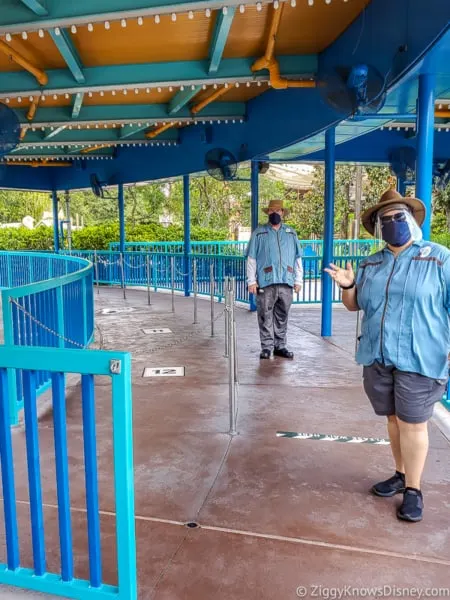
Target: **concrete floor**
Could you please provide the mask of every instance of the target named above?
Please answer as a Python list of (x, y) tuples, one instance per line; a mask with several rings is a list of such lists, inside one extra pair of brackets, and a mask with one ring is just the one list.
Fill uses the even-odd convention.
[[(340, 307), (334, 309), (335, 336), (326, 342), (320, 338), (320, 308), (300, 306), (292, 310), (288, 346), (296, 352), (294, 361), (279, 359), (260, 362), (256, 315), (246, 309), (236, 310), (239, 349), (238, 436), (229, 437), (228, 380), (222, 317), (216, 322), (216, 337), (210, 338), (208, 301), (199, 301), (199, 325), (193, 325), (193, 300), (176, 296), (176, 314), (171, 314), (169, 295), (155, 294), (150, 308), (144, 291), (128, 290), (125, 302), (119, 290), (103, 289), (96, 297), (96, 319), (102, 333), (104, 348), (132, 351), (137, 550), (140, 600), (285, 600), (301, 597), (332, 597), (346, 588), (385, 587), (383, 597), (395, 597), (392, 588), (450, 587), (450, 502), (449, 441), (432, 422), (430, 451), (423, 482), (426, 515), (419, 525), (397, 521), (395, 511), (400, 498), (380, 499), (367, 493), (372, 483), (391, 475), (393, 468), (388, 446), (276, 438), (277, 430), (386, 438), (384, 420), (374, 416), (361, 387), (361, 369), (354, 362), (355, 317)], [(104, 575), (105, 583), (115, 584), (114, 496), (112, 486), (110, 389), (106, 381), (97, 380), (98, 451)], [(76, 381), (67, 394), (69, 455), (77, 577), (88, 577), (80, 392)], [(59, 550), (51, 409), (44, 405), (39, 422), (49, 571), (59, 572)], [(23, 427), (14, 430), (14, 441), (23, 566), (32, 565), (25, 452)], [(186, 377), (141, 378), (145, 366), (186, 366)], [(145, 335), (142, 328), (169, 327), (173, 334)], [(28, 594), (2, 589), (1, 598), (31, 598)], [(3, 530), (0, 526), (0, 562), (5, 560)], [(102, 310), (127, 307), (131, 312), (102, 314)], [(195, 520), (201, 526), (189, 530), (184, 524)], [(376, 597), (362, 590), (359, 596)], [(217, 316), (224, 306), (216, 303)]]

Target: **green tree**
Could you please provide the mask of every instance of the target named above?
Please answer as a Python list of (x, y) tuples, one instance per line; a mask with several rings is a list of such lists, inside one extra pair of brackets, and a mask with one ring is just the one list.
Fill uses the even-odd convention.
[[(200, 227), (229, 228), (230, 220), (243, 226), (250, 226), (250, 213), (251, 197), (249, 181), (251, 171), (247, 168), (239, 168), (236, 181), (220, 181), (206, 175), (191, 177), (190, 184), (191, 216), (191, 223)], [(165, 206), (169, 213), (173, 215), (177, 222), (183, 223), (183, 184), (181, 180), (176, 180), (168, 184), (169, 190)], [(289, 192), (282, 183), (273, 181), (267, 177), (260, 176), (260, 206), (264, 207), (270, 199), (280, 198), (285, 199)], [(265, 215), (261, 212), (259, 216), (260, 223), (266, 219)]]
[[(317, 166), (314, 172), (311, 190), (307, 191), (303, 196), (297, 195), (297, 201), (290, 201), (291, 214), (288, 221), (296, 230), (300, 239), (308, 239), (312, 237), (318, 237), (322, 236), (324, 215), (324, 168), (321, 166)], [(290, 193), (292, 198), (293, 192)]]
[(366, 166), (365, 169), (366, 177), (363, 181), (363, 200), (362, 211), (376, 203), (384, 192), (391, 187), (395, 186), (395, 179), (392, 175), (389, 167), (381, 166)]
[(127, 222), (134, 226), (140, 223), (159, 223), (159, 216), (162, 212), (165, 206), (166, 200), (161, 184), (151, 184), (143, 186), (133, 186), (126, 188), (125, 195), (125, 217)]
[[(205, 227), (217, 231), (228, 231), (231, 236), (235, 225), (249, 226), (251, 217), (250, 168), (239, 166), (237, 181), (223, 182), (202, 174), (191, 177), (191, 227)], [(324, 166), (316, 166), (311, 190), (305, 193), (290, 188), (281, 181), (274, 181), (263, 174), (259, 179), (260, 212), (259, 223), (265, 222), (267, 217), (262, 210), (271, 199), (281, 198), (291, 210), (290, 223), (302, 238), (321, 237), (323, 232), (324, 192)], [(158, 224), (160, 215), (166, 212), (170, 214), (174, 225), (181, 226), (183, 222), (183, 184), (181, 178), (155, 182), (148, 184), (125, 187), (125, 213), (127, 225), (132, 230), (140, 225)], [(70, 192), (71, 214), (74, 219), (77, 213), (87, 227), (117, 225), (118, 217), (117, 188), (113, 187), (108, 190), (108, 198), (98, 198), (89, 190)], [(5, 222), (20, 222), (25, 215), (30, 214), (38, 221), (44, 211), (52, 208), (49, 194), (22, 192), (0, 191), (0, 221)], [(341, 237), (347, 237), (355, 209), (352, 190), (355, 177), (355, 165), (337, 165), (335, 177), (335, 233)], [(388, 167), (364, 167), (363, 172), (363, 203), (361, 210), (377, 201), (385, 189), (393, 184)], [(445, 206), (445, 193), (441, 193), (435, 203), (438, 211), (447, 214)], [(94, 248), (94, 238), (101, 234), (88, 232), (87, 240)], [(59, 193), (60, 208), (66, 213), (64, 193)], [(171, 236), (174, 229), (165, 229), (167, 236)], [(140, 230), (136, 235), (143, 236), (150, 235)], [(110, 234), (103, 232), (108, 239)]]
[[(436, 233), (442, 233), (450, 231), (450, 184), (442, 189), (436, 189), (434, 194), (434, 198), (433, 207), (438, 214), (441, 213), (445, 218), (445, 222), (443, 223), (441, 219), (441, 232), (436, 231)], [(436, 214), (433, 220), (433, 228), (437, 229), (439, 221), (436, 218)]]
[(31, 192), (4, 190), (0, 190), (0, 222), (4, 223), (21, 222), (25, 216), (32, 216), (36, 221), (40, 221), (44, 210), (51, 210), (51, 202), (49, 194), (35, 192)]
[[(306, 240), (312, 236), (323, 237), (324, 201), (324, 166), (316, 166), (313, 177), (312, 188), (307, 192), (296, 202), (291, 202), (292, 214), (289, 219), (291, 224), (295, 227), (300, 237)], [(344, 239), (349, 235), (350, 223), (354, 216), (355, 208), (352, 187), (354, 183), (356, 169), (354, 165), (337, 165), (335, 173), (335, 234)], [(378, 201), (383, 192), (391, 186), (393, 182), (388, 167), (364, 167), (363, 172), (363, 194), (361, 211)]]

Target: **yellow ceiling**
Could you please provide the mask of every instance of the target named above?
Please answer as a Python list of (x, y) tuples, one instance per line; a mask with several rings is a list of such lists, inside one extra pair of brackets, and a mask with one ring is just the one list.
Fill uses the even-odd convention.
[[(85, 67), (112, 65), (207, 59), (218, 13), (214, 11), (209, 18), (202, 12), (196, 12), (191, 20), (187, 13), (177, 14), (175, 23), (170, 15), (162, 15), (158, 24), (150, 17), (143, 20), (143, 24), (139, 25), (136, 19), (128, 19), (126, 28), (119, 22), (110, 22), (108, 30), (103, 23), (94, 23), (94, 31), (89, 31), (87, 26), (78, 26), (75, 34), (69, 33)], [(311, 8), (305, 0), (297, 0), (298, 5), (294, 7), (285, 2), (275, 48), (276, 55), (318, 53), (334, 41), (371, 0), (332, 1), (329, 5), (323, 0), (317, 0)], [(270, 5), (264, 5), (259, 12), (255, 6), (246, 6), (244, 14), (237, 9), (230, 31), (224, 53), (224, 58), (261, 56), (265, 49), (271, 13), (275, 9)], [(46, 70), (68, 68), (47, 31), (42, 38), (36, 32), (27, 34), (25, 41), (20, 35), (14, 35), (10, 46), (39, 68)], [(156, 88), (148, 93), (144, 90), (128, 90), (125, 95), (122, 90), (98, 92), (84, 95), (84, 105), (103, 105), (166, 104), (178, 93), (178, 89), (163, 88), (160, 93)], [(269, 89), (265, 82), (260, 88), (255, 83), (250, 86), (231, 87), (227, 93), (219, 98), (218, 102), (245, 102)], [(51, 95), (39, 104), (44, 107), (71, 107), (74, 98), (60, 94), (55, 98)], [(22, 68), (0, 52), (0, 71), (16, 71)], [(30, 104), (29, 97), (24, 97), (20, 103), (17, 98), (11, 98), (9, 105), (13, 108), (27, 108)], [(210, 87), (199, 92), (192, 103), (202, 101), (214, 91)]]
[[(174, 23), (170, 15), (161, 15), (159, 24), (155, 23), (154, 18), (146, 18), (141, 26), (136, 20), (129, 19), (125, 28), (118, 22), (111, 22), (107, 31), (103, 23), (95, 23), (91, 33), (86, 26), (78, 26), (76, 34), (70, 34), (84, 66), (91, 67), (106, 65), (131, 64), (185, 60), (199, 60), (207, 58), (217, 16), (217, 10), (209, 18), (203, 13), (196, 12), (193, 19), (189, 19), (188, 14), (178, 14)], [(276, 54), (304, 54), (320, 52), (335, 40), (356, 17), (370, 0), (353, 0), (334, 2), (327, 4), (322, 0), (316, 1), (312, 7), (305, 1), (298, 0), (298, 5), (294, 8), (286, 1), (276, 44)], [(265, 5), (260, 12), (253, 6), (247, 7), (242, 15), (238, 9), (233, 21), (224, 54), (224, 58), (257, 56), (263, 53), (267, 34), (271, 5)], [(66, 68), (63, 60), (47, 32), (42, 39), (37, 32), (28, 34), (28, 40), (23, 40), (20, 35), (15, 35), (10, 45), (37, 66), (43, 69)], [(0, 71), (14, 71), (21, 68), (0, 52)]]
[(200, 60), (207, 57), (210, 39), (212, 35), (214, 20), (196, 14), (194, 19), (190, 20), (187, 14), (179, 14), (176, 22), (172, 22), (170, 15), (161, 16), (159, 25), (155, 23), (153, 19), (146, 19), (141, 27), (134, 21), (127, 22), (127, 27), (123, 28), (119, 22), (110, 22), (110, 30), (106, 30), (101, 24), (94, 25), (94, 32), (89, 32), (87, 27), (79, 28), (77, 34), (72, 37), (84, 65), (88, 67), (101, 66), (107, 64), (130, 64), (184, 60)]
[[(27, 34), (27, 40), (23, 40), (20, 35), (14, 35), (8, 45), (19, 53), (36, 66), (45, 69), (63, 69), (67, 68), (64, 60), (57, 50), (50, 36), (46, 33), (43, 38), (40, 38), (37, 32)], [(0, 71), (17, 71), (23, 69), (18, 64), (10, 60), (8, 56), (0, 51)]]
[[(278, 55), (319, 53), (332, 43), (349, 25), (371, 0), (350, 0), (346, 2), (339, 1), (327, 4), (322, 0), (317, 2), (311, 7), (305, 1), (295, 7), (291, 6), (289, 2), (285, 2), (275, 48)], [(259, 12), (256, 7), (247, 7), (244, 14), (237, 13), (231, 28), (224, 54), (225, 58), (256, 56), (263, 54), (269, 26), (271, 6), (266, 4)]]

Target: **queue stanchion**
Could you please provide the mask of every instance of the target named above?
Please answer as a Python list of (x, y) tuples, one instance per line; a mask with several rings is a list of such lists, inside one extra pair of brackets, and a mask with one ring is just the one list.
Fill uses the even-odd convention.
[(146, 259), (146, 277), (147, 291), (148, 305), (151, 305), (151, 262), (149, 254), (147, 252)]
[(225, 313), (225, 349), (224, 356), (228, 359), (229, 351), (229, 314), (228, 310), (229, 302), (228, 277), (224, 277), (224, 291)]
[(197, 260), (195, 257), (193, 260), (193, 280), (194, 302), (194, 319), (193, 324), (198, 324), (198, 279), (197, 264)]
[(99, 294), (99, 278), (98, 263), (98, 259), (97, 252), (95, 249), (94, 254), (94, 268), (95, 280), (97, 288), (97, 294)]
[(214, 299), (215, 290), (214, 269), (214, 264), (215, 263), (211, 262), (210, 267), (210, 299), (211, 321), (211, 337), (214, 337), (215, 333), (214, 328), (215, 306)]
[(170, 261), (171, 267), (171, 295), (172, 309), (172, 313), (175, 313), (175, 265), (174, 260), (176, 258), (172, 256)]
[(125, 268), (124, 260), (124, 256), (122, 252), (120, 255), (121, 280), (121, 284), (123, 289), (123, 297), (126, 301), (126, 292), (125, 277), (124, 266)]
[(230, 421), (230, 435), (236, 435), (236, 374), (235, 370), (236, 366), (235, 357), (235, 334), (234, 311), (235, 287), (235, 281), (231, 278), (228, 283), (228, 304), (227, 311), (229, 316), (228, 331), (228, 341), (229, 377), (229, 399)]

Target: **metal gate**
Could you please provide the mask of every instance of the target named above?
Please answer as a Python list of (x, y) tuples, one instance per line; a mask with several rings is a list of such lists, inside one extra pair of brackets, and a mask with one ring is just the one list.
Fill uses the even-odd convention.
[[(135, 600), (137, 596), (134, 501), (131, 373), (129, 353), (100, 351), (26, 347), (0, 346), (0, 448), (4, 519), (7, 556), (6, 564), (0, 565), (0, 583), (51, 594), (83, 600)], [(95, 412), (95, 376), (107, 376), (111, 379), (112, 401), (113, 453), (117, 556), (117, 586), (110, 585), (102, 579), (102, 561), (97, 458), (97, 442)], [(87, 527), (89, 555), (89, 579), (86, 581), (74, 578), (74, 553), (69, 482), (68, 442), (66, 420), (66, 372), (81, 375), (81, 393)], [(51, 380), (60, 553), (60, 572), (54, 573), (47, 572), (41, 473), (45, 466), (41, 464), (38, 431), (36, 384), (42, 372), (49, 373)], [(23, 380), (24, 417), (33, 564), (33, 568), (23, 568), (21, 564), (12, 437), (9, 415), (9, 385), (8, 370), (21, 371)]]

